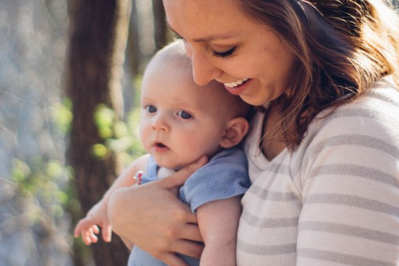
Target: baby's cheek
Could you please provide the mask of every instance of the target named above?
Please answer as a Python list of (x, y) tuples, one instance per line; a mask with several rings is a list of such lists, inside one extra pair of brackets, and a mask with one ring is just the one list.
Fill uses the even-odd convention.
[(213, 155), (213, 154), (217, 149), (218, 151), (219, 143), (215, 141), (212, 137), (209, 137), (209, 138), (197, 140), (198, 141), (191, 141), (188, 145), (189, 149), (188, 149), (192, 155), (196, 159), (203, 155), (207, 155), (208, 156)]
[(199, 157), (201, 155), (199, 155), (202, 151), (204, 144), (203, 142), (197, 140), (196, 136), (192, 136), (191, 138), (187, 139), (180, 139), (180, 143), (179, 144), (182, 151), (182, 154), (187, 157), (191, 158), (195, 157)]

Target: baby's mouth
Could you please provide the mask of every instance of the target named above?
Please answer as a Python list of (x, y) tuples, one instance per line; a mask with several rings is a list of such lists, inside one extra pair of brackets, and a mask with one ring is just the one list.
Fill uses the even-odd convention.
[(166, 145), (160, 142), (156, 142), (154, 145), (155, 147), (162, 148), (168, 148)]

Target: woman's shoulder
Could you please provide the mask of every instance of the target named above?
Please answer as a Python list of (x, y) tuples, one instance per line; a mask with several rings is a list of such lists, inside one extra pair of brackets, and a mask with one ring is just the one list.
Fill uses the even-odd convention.
[(399, 131), (399, 92), (389, 80), (382, 80), (377, 82), (369, 89), (356, 99), (351, 102), (342, 105), (333, 110), (326, 110), (318, 115), (310, 126), (317, 131), (330, 131), (339, 133), (370, 134), (374, 133), (379, 134), (386, 130), (392, 130)]
[[(317, 180), (323, 180), (321, 188), (330, 187), (323, 182), (327, 180), (334, 180), (333, 185), (341, 182), (334, 182), (340, 178), (344, 182), (352, 182), (353, 187), (364, 186), (365, 190), (370, 190), (370, 182), (364, 180), (372, 180), (376, 182), (382, 182), (393, 184), (398, 172), (399, 154), (399, 93), (392, 85), (382, 82), (376, 84), (354, 101), (338, 107), (331, 113), (320, 114), (309, 126), (307, 134), (292, 156), (291, 171), (301, 182), (299, 187), (307, 193), (317, 177), (323, 176)], [(335, 177), (330, 179), (326, 177)]]
[(370, 88), (363, 93), (360, 97), (348, 105), (350, 107), (351, 105), (359, 107), (363, 107), (366, 109), (374, 110), (375, 109), (382, 111), (387, 111), (391, 108), (395, 109), (399, 108), (399, 88), (396, 88), (391, 75), (378, 81)]
[(333, 110), (326, 110), (319, 114), (309, 126), (307, 134), (298, 148), (300, 154), (304, 155), (316, 156), (319, 152), (327, 147), (346, 150), (350, 147), (358, 151), (365, 149), (379, 150), (384, 149), (399, 157), (399, 91), (390, 83), (385, 80), (382, 80), (352, 102), (340, 106)]

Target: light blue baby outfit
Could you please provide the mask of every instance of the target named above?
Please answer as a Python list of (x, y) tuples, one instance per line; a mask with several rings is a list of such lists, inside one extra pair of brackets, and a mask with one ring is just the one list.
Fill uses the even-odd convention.
[[(192, 212), (195, 213), (197, 208), (209, 202), (217, 200), (225, 199), (244, 194), (250, 185), (247, 166), (247, 161), (244, 152), (238, 148), (232, 148), (223, 150), (214, 156), (206, 165), (202, 167), (189, 177), (183, 186), (181, 187), (179, 192), (180, 200), (190, 205)], [(130, 266), (168, 266), (156, 259), (146, 252), (135, 246), (131, 252), (128, 264)], [(147, 173), (143, 175), (142, 184), (158, 179), (157, 174), (159, 167), (151, 156), (147, 165)], [(189, 266), (198, 266), (200, 260), (178, 254)]]

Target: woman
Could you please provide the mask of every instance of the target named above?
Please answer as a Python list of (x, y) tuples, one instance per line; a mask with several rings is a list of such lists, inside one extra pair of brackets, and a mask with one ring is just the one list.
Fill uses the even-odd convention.
[[(383, 1), (325, 0), (313, 1), (291, 0), (217, 0), (163, 0), (168, 23), (177, 36), (185, 41), (185, 48), (193, 63), (193, 74), (197, 85), (204, 85), (213, 80), (223, 83), (229, 92), (239, 95), (245, 102), (260, 107), (245, 145), (252, 185), (242, 200), (243, 209), (238, 232), (237, 265), (396, 265), (399, 260), (399, 115), (399, 39), (397, 15)], [(194, 171), (206, 161), (202, 159), (172, 177), (147, 186), (119, 191), (109, 204), (114, 230), (169, 265), (185, 265), (173, 254), (177, 252), (199, 257), (201, 236), (195, 224), (197, 219), (176, 199), (174, 191)]]

